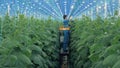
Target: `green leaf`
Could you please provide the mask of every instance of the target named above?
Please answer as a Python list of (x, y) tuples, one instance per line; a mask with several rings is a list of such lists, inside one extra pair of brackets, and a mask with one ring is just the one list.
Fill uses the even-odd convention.
[(104, 56), (110, 55), (113, 54), (117, 54), (117, 49), (118, 51), (120, 47), (119, 44), (113, 44), (115, 45), (110, 46), (107, 48), (106, 49), (104, 52)]
[(42, 53), (42, 48), (38, 47), (40, 46), (34, 45), (32, 47), (31, 45), (31, 50), (36, 51), (40, 53)]
[(43, 65), (45, 63), (45, 59), (41, 56), (36, 54), (35, 53), (32, 57), (33, 62), (36, 64)]
[(30, 59), (30, 58), (25, 55), (21, 53), (18, 53), (17, 56), (18, 60), (16, 61), (21, 64), (27, 65), (31, 65), (32, 63)]
[(32, 52), (30, 49), (24, 47), (23, 53), (27, 56), (30, 57)]
[(92, 65), (95, 65), (94, 68), (107, 68), (107, 67), (103, 65), (103, 61), (99, 61), (94, 64)]
[(114, 54), (110, 55), (104, 59), (103, 64), (104, 65), (110, 67), (112, 67), (115, 63), (116, 61), (117, 63), (118, 58), (117, 60), (118, 55)]
[(97, 53), (92, 53), (89, 57), (92, 62), (95, 62), (99, 60), (99, 54)]
[(9, 57), (5, 60), (7, 60), (5, 64), (3, 65), (5, 66), (14, 67), (17, 60), (17, 56), (13, 55), (9, 55), (11, 56), (7, 56)]
[(7, 54), (9, 51), (9, 49), (4, 47), (0, 47), (0, 54)]
[(120, 60), (118, 60), (113, 66), (112, 68), (119, 68), (120, 66)]

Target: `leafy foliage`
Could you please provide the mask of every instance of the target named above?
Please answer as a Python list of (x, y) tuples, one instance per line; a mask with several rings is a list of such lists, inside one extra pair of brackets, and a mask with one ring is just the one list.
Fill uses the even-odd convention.
[(76, 20), (70, 24), (73, 25), (71, 30), (71, 46), (70, 44), (71, 53), (70, 57), (71, 61), (71, 68), (119, 68), (119, 58), (118, 58), (120, 55), (120, 34), (120, 17), (117, 17), (115, 16), (103, 19), (102, 18), (98, 16), (95, 20), (91, 20), (89, 17), (83, 16), (82, 19), (78, 20)]
[[(7, 13), (6, 15), (3, 19), (2, 17), (3, 22), (2, 27), (2, 35), (3, 39), (0, 46), (0, 68), (6, 68), (4, 67), (12, 68), (10, 67), (21, 68), (58, 68), (59, 53), (59, 49), (58, 26), (58, 21), (48, 20), (40, 20), (33, 17), (30, 18), (26, 17), (25, 16), (20, 14), (18, 17), (13, 17), (15, 16), (10, 17)], [(1, 23), (1, 18), (0, 20), (0, 25)]]

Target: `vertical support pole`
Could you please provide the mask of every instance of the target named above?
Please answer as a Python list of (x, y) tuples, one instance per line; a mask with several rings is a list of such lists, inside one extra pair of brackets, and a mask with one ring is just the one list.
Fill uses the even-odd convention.
[(9, 15), (10, 13), (10, 5), (9, 3), (7, 7), (8, 8), (7, 11)]
[(119, 17), (120, 15), (120, 0), (119, 0), (118, 7)]
[(104, 9), (105, 11), (104, 16), (106, 19), (107, 15), (107, 4), (106, 0), (105, 0)]

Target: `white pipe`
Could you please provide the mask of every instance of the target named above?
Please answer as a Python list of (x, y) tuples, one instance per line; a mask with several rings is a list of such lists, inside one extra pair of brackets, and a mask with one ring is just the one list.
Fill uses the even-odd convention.
[(99, 13), (99, 9), (98, 4), (96, 8), (97, 16)]
[(119, 13), (119, 17), (120, 15), (120, 0), (119, 1), (118, 9)]
[(10, 14), (10, 7), (9, 3), (7, 7), (8, 9), (8, 14)]
[(107, 15), (107, 5), (106, 0), (105, 0), (104, 9), (105, 11), (104, 16), (106, 19)]
[(90, 11), (91, 15), (90, 13), (91, 16), (92, 21), (93, 19), (93, 9), (91, 7), (91, 13)]

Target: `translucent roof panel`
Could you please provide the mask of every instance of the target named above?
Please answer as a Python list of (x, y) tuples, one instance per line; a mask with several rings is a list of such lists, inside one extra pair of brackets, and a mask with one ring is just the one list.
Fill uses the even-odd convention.
[(27, 16), (32, 16), (32, 15), (36, 17), (42, 17), (46, 16), (44, 17), (50, 16), (54, 18), (61, 19), (62, 19), (63, 14), (64, 15), (68, 15), (70, 18), (70, 16), (77, 17), (81, 16), (83, 14), (94, 16), (95, 13), (97, 13), (105, 15), (105, 13), (108, 14), (113, 14), (113, 12), (117, 9), (119, 9), (120, 0), (0, 0), (0, 15), (5, 15), (6, 11), (7, 12), (11, 15), (17, 15), (17, 11), (18, 12), (22, 14), (25, 14)]

